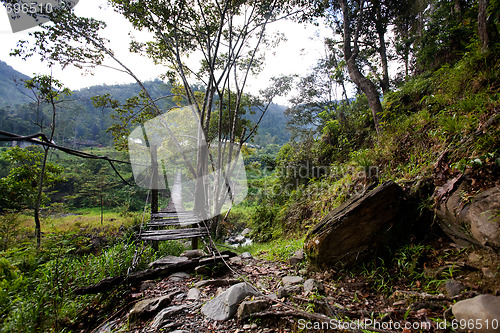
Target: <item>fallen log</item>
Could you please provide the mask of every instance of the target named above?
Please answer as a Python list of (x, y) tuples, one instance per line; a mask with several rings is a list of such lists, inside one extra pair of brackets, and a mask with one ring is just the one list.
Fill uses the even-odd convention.
[(161, 267), (149, 269), (132, 273), (128, 275), (124, 275), (116, 277), (111, 277), (104, 279), (97, 283), (89, 286), (81, 287), (74, 289), (73, 293), (77, 295), (94, 294), (107, 291), (122, 284), (133, 284), (147, 280), (152, 280), (170, 275), (170, 274), (182, 271), (194, 270), (197, 266), (204, 265), (206, 266), (218, 264), (237, 254), (229, 251), (223, 251), (220, 256), (208, 256), (187, 260), (177, 261), (170, 264), (166, 263)]

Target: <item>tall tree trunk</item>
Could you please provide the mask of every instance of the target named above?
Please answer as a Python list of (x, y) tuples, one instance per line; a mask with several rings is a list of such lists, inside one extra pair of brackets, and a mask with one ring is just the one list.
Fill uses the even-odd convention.
[(489, 48), (490, 39), (489, 36), (487, 18), (487, 9), (489, 4), (489, 0), (479, 0), (478, 21), (478, 34), (480, 39), (482, 52), (486, 52)]
[(352, 44), (353, 43), (351, 33), (351, 20), (348, 5), (346, 0), (339, 0), (342, 9), (344, 24), (343, 28), (344, 32), (343, 51), (350, 78), (356, 85), (366, 96), (368, 100), (373, 117), (376, 131), (379, 136), (381, 133), (379, 122), (379, 115), (382, 111), (382, 106), (380, 101), (380, 97), (375, 85), (367, 78), (362, 74), (357, 65), (356, 60), (358, 54), (357, 39), (355, 35), (354, 48)]
[(387, 28), (383, 21), (384, 19), (381, 12), (381, 5), (379, 1), (374, 1), (375, 9), (375, 19), (376, 29), (379, 40), (379, 53), (381, 61), (382, 67), (382, 78), (380, 82), (382, 90), (384, 95), (389, 92), (389, 82), (388, 65), (386, 44), (385, 39), (385, 35)]
[(41, 231), (40, 212), (41, 202), (43, 191), (44, 174), (45, 172), (46, 164), (49, 148), (45, 146), (44, 151), (44, 155), (41, 168), (38, 186), (38, 190), (34, 209), (35, 231), (36, 240), (37, 244), (37, 249), (40, 248), (41, 242)]

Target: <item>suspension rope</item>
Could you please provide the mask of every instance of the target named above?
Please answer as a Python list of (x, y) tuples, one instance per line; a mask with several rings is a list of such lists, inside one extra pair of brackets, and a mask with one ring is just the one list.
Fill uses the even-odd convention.
[[(23, 136), (16, 134), (0, 130), (0, 141), (27, 141), (34, 144), (41, 145), (45, 147), (53, 148), (64, 152), (68, 154), (82, 158), (89, 159), (105, 160), (109, 163), (113, 170), (125, 185), (134, 186), (134, 185), (125, 180), (115, 167), (114, 163), (118, 163), (131, 165), (131, 163), (127, 161), (118, 160), (110, 158), (106, 156), (100, 156), (92, 154), (66, 147), (58, 145), (52, 142), (50, 142), (44, 133), (38, 133), (26, 136)], [(36, 138), (42, 138), (40, 140)]]
[[(145, 248), (144, 241), (142, 241), (142, 233), (144, 228), (144, 224), (147, 206), (147, 205), (149, 201), (150, 195), (152, 192), (151, 185), (152, 187), (152, 176), (151, 179), (150, 188), (147, 192), (147, 195), (144, 207), (140, 226), (139, 233), (136, 237), (136, 247), (132, 261), (131, 265), (127, 270), (127, 279), (131, 272), (135, 270), (142, 255)], [(139, 242), (141, 245), (141, 249), (139, 252)]]

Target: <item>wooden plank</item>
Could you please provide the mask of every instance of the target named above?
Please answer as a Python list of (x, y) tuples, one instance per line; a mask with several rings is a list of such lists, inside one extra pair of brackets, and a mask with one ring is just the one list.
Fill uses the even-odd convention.
[(175, 222), (194, 222), (196, 223), (201, 222), (200, 219), (194, 218), (175, 218), (170, 219), (151, 219), (150, 222), (151, 223)]
[[(200, 219), (192, 212), (188, 211), (181, 211), (179, 212), (171, 211), (164, 212), (152, 213), (150, 222), (146, 226), (152, 230), (144, 231), (141, 235), (141, 240), (158, 241), (179, 239), (183, 239), (187, 238), (196, 239), (200, 237), (207, 236), (209, 233), (208, 228), (196, 226), (201, 223)], [(160, 228), (167, 228), (169, 227), (176, 227), (176, 229), (157, 229)]]
[(179, 216), (183, 217), (187, 217), (187, 216), (191, 217), (196, 218), (196, 215), (192, 213), (188, 212), (182, 212), (178, 213), (174, 212), (161, 212), (159, 213), (152, 213), (151, 216), (153, 218), (175, 218)]
[(147, 224), (147, 227), (160, 227), (179, 226), (186, 226), (195, 225), (201, 223), (197, 220), (195, 221), (180, 221), (182, 222), (176, 221), (159, 221), (151, 222)]
[(175, 234), (169, 235), (149, 236), (145, 236), (141, 237), (142, 240), (151, 241), (165, 241), (170, 240), (185, 239), (202, 237), (208, 235), (208, 233), (204, 233), (194, 234), (190, 233), (192, 234)]
[(150, 235), (154, 234), (157, 235), (168, 234), (185, 233), (189, 233), (208, 232), (207, 228), (202, 227), (200, 228), (192, 228), (172, 229), (152, 230), (143, 231), (142, 235)]

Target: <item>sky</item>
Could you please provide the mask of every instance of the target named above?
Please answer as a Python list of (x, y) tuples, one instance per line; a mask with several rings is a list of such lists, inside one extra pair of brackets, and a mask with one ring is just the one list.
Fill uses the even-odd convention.
[[(250, 78), (247, 92), (255, 94), (261, 89), (267, 87), (269, 80), (272, 76), (296, 74), (305, 75), (324, 53), (322, 39), (329, 31), (311, 25), (307, 26), (289, 21), (275, 22), (269, 28), (286, 34), (287, 41), (283, 42), (274, 50), (273, 54), (268, 54), (264, 70), (256, 77)], [(109, 39), (111, 48), (120, 59), (136, 73), (141, 80), (151, 80), (156, 78), (165, 71), (162, 67), (156, 66), (147, 58), (128, 52), (129, 33), (141, 37), (140, 33), (134, 30), (127, 20), (107, 5), (106, 0), (80, 0), (74, 10), (77, 15), (99, 19), (106, 22), (107, 26), (104, 32), (104, 36)], [(47, 74), (51, 71), (36, 56), (26, 61), (8, 55), (15, 46), (18, 40), (28, 38), (28, 32), (33, 31), (38, 28), (33, 28), (22, 32), (12, 33), (6, 11), (0, 8), (0, 60), (4, 61), (18, 71), (30, 76), (34, 74)], [(73, 67), (62, 70), (58, 68), (53, 70), (54, 77), (62, 82), (71, 89), (75, 90), (95, 85), (106, 84), (129, 83), (134, 82), (129, 76), (112, 69), (101, 67), (96, 68), (92, 74), (82, 75), (82, 70)], [(276, 99), (277, 103), (286, 105), (293, 92), (288, 95)]]

